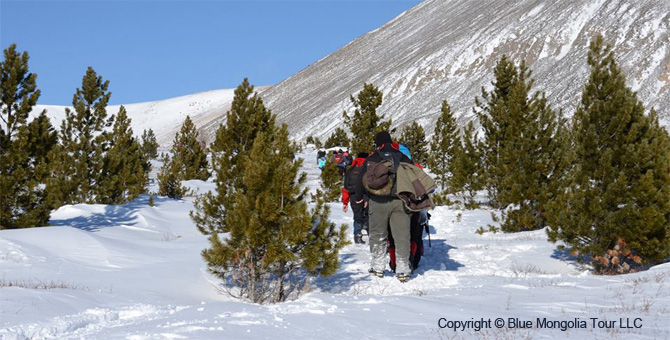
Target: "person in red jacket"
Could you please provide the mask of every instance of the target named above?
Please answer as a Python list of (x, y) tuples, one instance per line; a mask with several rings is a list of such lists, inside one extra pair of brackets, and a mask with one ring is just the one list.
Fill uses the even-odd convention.
[(354, 217), (354, 242), (357, 244), (365, 244), (362, 238), (362, 230), (368, 230), (368, 214), (367, 201), (363, 200), (359, 203), (354, 200), (350, 200), (350, 197), (355, 194), (356, 187), (355, 186), (356, 181), (359, 181), (365, 159), (369, 156), (365, 152), (359, 153), (345, 173), (344, 186), (342, 189), (342, 195), (343, 211), (348, 212), (348, 206), (350, 203)]

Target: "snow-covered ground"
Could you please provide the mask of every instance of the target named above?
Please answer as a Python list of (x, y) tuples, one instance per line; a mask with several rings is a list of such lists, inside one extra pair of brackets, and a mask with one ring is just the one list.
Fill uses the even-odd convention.
[[(230, 108), (234, 95), (234, 89), (225, 89), (197, 93), (159, 101), (129, 104), (124, 105), (131, 120), (131, 126), (135, 135), (141, 135), (144, 130), (152, 129), (156, 135), (157, 140), (163, 149), (169, 148), (176, 133), (184, 122), (186, 116), (190, 116), (196, 126), (200, 128), (208, 124), (213, 124), (217, 126), (224, 120), (226, 111)], [(45, 110), (55, 128), (59, 129), (64, 118), (66, 106), (48, 105), (36, 105), (31, 113), (34, 117)], [(108, 117), (118, 113), (121, 105), (111, 105), (107, 107)]]
[[(52, 214), (51, 227), (0, 231), (0, 339), (117, 339), (138, 340), (161, 339), (561, 339), (670, 339), (670, 264), (659, 265), (645, 272), (619, 276), (596, 276), (575, 264), (569, 254), (558, 251), (547, 241), (544, 230), (512, 234), (476, 234), (475, 230), (492, 222), (489, 211), (484, 209), (471, 211), (440, 207), (432, 211), (431, 248), (426, 237), (425, 257), (409, 283), (400, 283), (389, 273), (380, 279), (368, 275), (368, 247), (350, 244), (340, 253), (340, 269), (332, 277), (315, 279), (311, 284), (311, 291), (295, 301), (272, 305), (256, 305), (232, 299), (217, 288), (219, 281), (208, 272), (199, 252), (208, 246), (206, 237), (198, 232), (188, 216), (195, 198), (180, 200), (157, 198), (154, 207), (149, 207), (147, 195), (123, 206), (79, 205), (62, 207)], [(304, 169), (308, 174), (310, 188), (318, 187), (318, 172), (315, 168), (315, 151), (306, 148)], [(351, 212), (343, 213), (340, 204), (333, 203), (331, 219), (337, 223), (352, 223)], [(532, 329), (496, 328), (498, 317), (509, 327), (510, 318), (531, 322)], [(454, 322), (482, 321), (485, 328), (476, 331), (472, 322), (464, 329)], [(212, 183), (189, 181), (190, 188), (213, 189)], [(614, 328), (599, 328), (598, 322), (610, 325)], [(561, 322), (570, 329), (561, 330)]]

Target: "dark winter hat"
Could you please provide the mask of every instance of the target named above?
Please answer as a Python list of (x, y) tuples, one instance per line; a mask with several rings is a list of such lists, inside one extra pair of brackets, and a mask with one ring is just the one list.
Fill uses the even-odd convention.
[(381, 131), (375, 136), (374, 141), (375, 145), (378, 147), (384, 144), (391, 143), (392, 143), (392, 139), (388, 131)]
[(367, 158), (369, 156), (368, 153), (364, 152), (361, 152), (357, 154), (357, 158)]

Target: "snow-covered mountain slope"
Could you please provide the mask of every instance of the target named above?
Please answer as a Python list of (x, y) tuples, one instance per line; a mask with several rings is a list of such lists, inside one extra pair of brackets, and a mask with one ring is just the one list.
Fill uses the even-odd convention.
[[(273, 305), (257, 305), (235, 300), (220, 290), (220, 281), (207, 272), (199, 251), (209, 246), (206, 237), (198, 232), (188, 216), (195, 198), (176, 200), (158, 197), (154, 207), (149, 207), (147, 195), (123, 206), (85, 205), (63, 206), (52, 214), (51, 227), (16, 230), (0, 230), (0, 340), (57, 340), (286, 339), (664, 339), (670, 338), (670, 289), (670, 264), (659, 265), (644, 272), (618, 276), (596, 276), (575, 264), (569, 254), (558, 251), (546, 239), (545, 230), (510, 234), (476, 234), (475, 230), (492, 222), (489, 210), (463, 210), (440, 207), (432, 211), (430, 245), (425, 235), (425, 254), (411, 281), (403, 285), (388, 270), (384, 279), (368, 275), (369, 248), (362, 245), (347, 245), (340, 254), (340, 267), (332, 277), (313, 279), (310, 292), (294, 301)], [(489, 327), (480, 330), (439, 328), (448, 321), (496, 320), (503, 317), (506, 326), (512, 317), (537, 325), (538, 319), (549, 321), (551, 326), (517, 329)], [(306, 148), (304, 169), (308, 175), (308, 185), (313, 192), (319, 185), (319, 172), (314, 166), (316, 150)], [(331, 221), (352, 225), (352, 212), (343, 213), (338, 202), (331, 205)], [(617, 323), (615, 328), (592, 327), (592, 319)], [(212, 189), (211, 182), (188, 181), (190, 188)], [(576, 319), (586, 323), (586, 328), (559, 328)], [(627, 321), (634, 328), (622, 328)]]
[[(187, 115), (190, 115), (197, 127), (211, 127), (206, 131), (214, 131), (229, 109), (234, 96), (234, 89), (225, 89), (203, 92), (159, 101), (124, 105), (132, 122), (131, 126), (135, 135), (141, 135), (143, 130), (152, 128), (160, 145), (168, 148)], [(44, 108), (56, 128), (60, 127), (61, 122), (65, 116), (65, 106), (45, 105), (37, 105), (32, 112), (33, 115), (39, 114)], [(108, 116), (118, 112), (120, 105), (110, 105), (107, 109)], [(209, 141), (211, 137), (204, 132), (203, 139)]]
[(587, 52), (590, 39), (599, 32), (613, 45), (616, 57), (627, 77), (628, 85), (637, 91), (646, 106), (657, 108), (665, 126), (670, 125), (670, 0), (585, 0), (563, 1), (529, 0), (511, 1), (499, 0), (426, 0), (379, 28), (357, 39), (263, 93), (267, 105), (279, 115), (279, 120), (289, 124), (293, 136), (299, 139), (312, 134), (323, 138), (342, 122), (342, 111), (352, 109), (349, 97), (361, 90), (365, 82), (376, 84), (384, 94), (384, 101), (379, 111), (394, 120), (394, 126), (404, 125), (416, 119), (432, 134), (432, 125), (436, 120), (442, 100), (448, 100), (462, 123), (471, 118), (475, 96), (481, 95), (481, 86), (489, 86), (493, 79), (492, 68), (504, 53), (518, 61), (524, 57), (536, 80), (535, 90), (545, 91), (553, 107), (562, 109), (570, 116), (579, 102), (582, 88), (588, 78)]

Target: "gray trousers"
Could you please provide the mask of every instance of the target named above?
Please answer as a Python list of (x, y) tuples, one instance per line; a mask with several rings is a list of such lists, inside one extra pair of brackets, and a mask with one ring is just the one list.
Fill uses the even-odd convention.
[(371, 255), (371, 267), (378, 272), (382, 272), (386, 265), (386, 260), (388, 229), (389, 225), (394, 239), (396, 250), (396, 273), (399, 275), (411, 275), (409, 263), (410, 245), (410, 215), (406, 210), (402, 201), (396, 198), (376, 197), (372, 196), (369, 201), (369, 239)]

